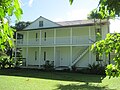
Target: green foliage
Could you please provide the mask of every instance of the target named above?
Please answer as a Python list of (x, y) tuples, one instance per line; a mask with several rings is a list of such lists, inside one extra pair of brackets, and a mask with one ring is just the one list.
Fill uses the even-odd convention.
[(89, 64), (88, 67), (89, 73), (93, 74), (97, 74), (101, 75), (105, 74), (105, 66), (101, 66), (103, 65), (92, 63), (94, 64)]
[(99, 6), (99, 11), (102, 16), (102, 18), (112, 17), (119, 16), (120, 16), (120, 1), (118, 0), (101, 0), (99, 1), (99, 5), (98, 8)]
[(120, 34), (116, 33), (112, 34), (107, 34), (107, 38), (106, 36), (105, 40), (101, 40), (97, 42), (93, 45), (92, 44), (92, 49), (94, 52), (98, 52), (101, 56), (104, 52), (106, 55), (107, 56), (108, 56), (110, 52), (115, 53), (115, 55), (113, 59), (115, 63), (114, 65), (111, 64), (107, 66), (106, 74), (111, 77), (112, 76), (119, 76), (120, 74)]
[(53, 67), (52, 62), (51, 64), (49, 60), (48, 59), (45, 63), (45, 65), (43, 65), (44, 69), (47, 71), (55, 70), (54, 69), (54, 65)]
[(0, 68), (11, 68), (13, 65), (14, 67), (14, 63), (12, 59), (11, 59), (7, 56), (1, 56), (0, 59)]
[[(120, 14), (120, 0), (99, 0), (98, 8), (97, 6), (96, 9), (91, 12), (91, 14), (95, 16), (96, 18), (96, 16), (100, 18), (98, 19), (102, 18), (101, 19), (109, 18), (112, 17), (112, 18), (116, 16), (118, 16), (119, 18)], [(70, 4), (72, 4), (74, 0), (69, 0)]]
[(69, 0), (69, 1), (72, 6), (73, 1), (74, 0)]
[(30, 25), (31, 22), (25, 22), (24, 21), (16, 23), (14, 28), (18, 31), (21, 30), (22, 30), (29, 25)]
[(20, 9), (19, 1), (20, 0), (0, 0), (0, 49), (4, 50), (6, 47), (5, 48), (5, 43), (8, 42), (11, 48), (13, 45), (13, 33), (14, 29), (13, 29), (9, 26), (9, 22), (7, 18), (8, 17), (13, 16), (11, 15), (15, 15), (18, 21), (21, 17), (22, 11), (21, 7)]
[(89, 13), (87, 18), (90, 19), (102, 19), (102, 16), (100, 12), (96, 9), (93, 10)]

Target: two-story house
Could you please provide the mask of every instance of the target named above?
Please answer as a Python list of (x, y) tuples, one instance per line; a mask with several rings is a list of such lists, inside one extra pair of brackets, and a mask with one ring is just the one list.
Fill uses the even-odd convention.
[[(38, 68), (45, 64), (46, 61), (48, 61), (52, 64), (53, 64), (55, 68), (58, 67), (62, 66), (66, 66), (70, 68), (73, 66), (78, 67), (87, 67), (89, 63), (90, 64), (96, 63), (98, 59), (98, 55), (97, 55), (90, 50), (91, 46), (96, 40), (96, 34), (97, 32), (101, 33), (102, 39), (104, 39), (109, 31), (108, 28), (109, 22), (105, 21), (107, 20), (102, 20), (101, 23), (98, 21), (96, 21), (97, 25), (94, 22), (94, 20), (80, 20), (68, 21), (58, 22), (54, 22), (45, 18), (41, 16), (33, 22), (23, 30), (19, 31), (17, 31), (16, 36), (16, 47), (22, 49), (22, 57), (25, 58), (23, 62), (24, 62), (25, 67), (34, 66)], [(103, 60), (107, 60), (107, 58), (103, 55), (102, 59), (103, 61), (102, 62), (106, 63), (108, 62)], [(19, 34), (19, 39), (18, 37)]]

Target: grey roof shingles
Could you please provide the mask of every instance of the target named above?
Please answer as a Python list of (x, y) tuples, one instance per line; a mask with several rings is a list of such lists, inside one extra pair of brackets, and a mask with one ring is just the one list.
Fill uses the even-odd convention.
[[(55, 22), (62, 26), (68, 26), (81, 25), (94, 24), (94, 20), (76, 20), (72, 21), (67, 21), (59, 22)], [(101, 23), (103, 23), (108, 22), (106, 20), (102, 20)], [(98, 20), (95, 22), (100, 23), (100, 21)]]

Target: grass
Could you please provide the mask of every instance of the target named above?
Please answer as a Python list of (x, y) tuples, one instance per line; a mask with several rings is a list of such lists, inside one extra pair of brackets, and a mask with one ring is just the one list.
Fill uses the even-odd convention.
[(120, 90), (120, 78), (114, 78), (108, 79), (108, 77), (105, 77), (101, 75), (89, 75), (77, 73), (58, 72), (46, 72), (38, 70), (22, 69), (3, 69), (5, 70), (0, 70), (0, 90)]

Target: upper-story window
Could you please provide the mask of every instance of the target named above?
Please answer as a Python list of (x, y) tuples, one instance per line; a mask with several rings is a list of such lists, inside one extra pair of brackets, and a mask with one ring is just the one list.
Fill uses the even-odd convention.
[(43, 21), (39, 21), (39, 27), (43, 27)]
[(46, 41), (46, 32), (44, 32), (44, 41)]
[(36, 33), (36, 41), (38, 41), (38, 33)]

